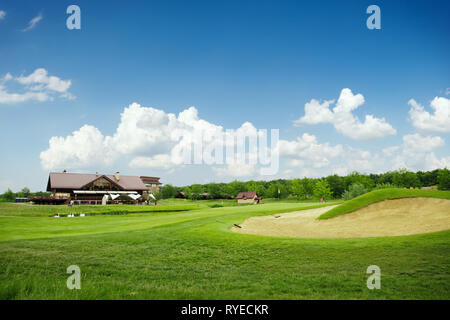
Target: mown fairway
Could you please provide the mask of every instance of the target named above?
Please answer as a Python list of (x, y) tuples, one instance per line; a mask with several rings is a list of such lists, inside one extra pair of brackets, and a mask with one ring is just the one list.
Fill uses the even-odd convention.
[[(231, 206), (211, 208), (199, 201), (194, 209), (190, 203), (184, 212), (171, 212), (168, 205), (164, 211), (143, 212), (124, 215), (100, 215), (70, 218), (49, 218), (55, 207), (35, 207), (24, 205), (0, 204), (0, 299), (342, 299), (346, 298), (355, 299), (450, 299), (450, 231), (415, 236), (359, 239), (333, 239), (321, 240), (276, 238), (230, 233), (230, 227), (250, 216), (290, 211), (317, 206), (317, 203), (275, 202), (252, 206)], [(71, 265), (79, 265), (82, 275), (81, 290), (68, 290), (66, 286), (66, 268)], [(374, 264), (381, 267), (381, 290), (370, 290), (366, 288), (367, 267)]]

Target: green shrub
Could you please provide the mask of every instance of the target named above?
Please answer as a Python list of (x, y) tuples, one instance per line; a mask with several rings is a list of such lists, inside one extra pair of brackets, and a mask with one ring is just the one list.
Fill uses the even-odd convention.
[(355, 183), (351, 185), (348, 190), (346, 190), (343, 194), (343, 199), (345, 200), (349, 200), (361, 195), (367, 193), (368, 191), (363, 184), (359, 183)]
[(216, 203), (216, 204), (209, 205), (210, 208), (214, 208), (225, 207), (223, 205), (219, 204)]
[(381, 184), (377, 184), (374, 189), (375, 190), (387, 189), (394, 188), (398, 188), (398, 187), (392, 184), (388, 183), (379, 183)]

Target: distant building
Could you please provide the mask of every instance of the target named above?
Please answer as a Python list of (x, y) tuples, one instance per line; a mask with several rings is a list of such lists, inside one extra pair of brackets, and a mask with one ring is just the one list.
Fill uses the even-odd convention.
[(182, 192), (178, 192), (175, 196), (175, 198), (179, 198), (184, 199), (185, 197), (185, 193), (181, 191)]
[(236, 197), (238, 204), (258, 204), (262, 202), (262, 198), (258, 196), (256, 192), (240, 192)]
[(150, 193), (158, 192), (161, 184), (158, 177), (136, 176), (122, 176), (117, 171), (114, 175), (102, 174), (91, 174), (69, 173), (65, 171), (62, 173), (50, 173), (47, 186), (47, 191), (52, 192), (51, 198), (55, 199), (66, 199), (68, 202), (73, 200), (77, 203), (101, 204), (105, 194), (111, 201), (132, 202), (143, 201), (148, 199)]
[(157, 193), (161, 190), (160, 189), (161, 184), (159, 180), (161, 179), (158, 177), (140, 176), (140, 178), (147, 188), (149, 193), (153, 193), (151, 194)]
[(438, 190), (438, 186), (436, 184), (435, 186), (421, 187), (422, 190)]

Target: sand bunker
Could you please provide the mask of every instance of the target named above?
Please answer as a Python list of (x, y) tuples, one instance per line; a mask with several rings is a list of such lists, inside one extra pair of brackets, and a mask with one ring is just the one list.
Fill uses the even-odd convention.
[(387, 200), (375, 203), (351, 213), (346, 214), (325, 220), (318, 220), (317, 217), (336, 206), (320, 208), (266, 216), (253, 217), (246, 220), (241, 224), (241, 228), (233, 227), (233, 231), (241, 233), (283, 237), (310, 238), (351, 238), (407, 235), (434, 232), (450, 229), (450, 200), (431, 198), (408, 198), (404, 199)]

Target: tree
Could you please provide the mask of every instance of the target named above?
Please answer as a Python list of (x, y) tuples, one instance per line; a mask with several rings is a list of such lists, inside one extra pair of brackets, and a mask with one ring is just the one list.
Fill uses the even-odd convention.
[(31, 193), (29, 188), (25, 187), (21, 190), (21, 191), (23, 195), (23, 197), (27, 197), (30, 196)]
[(191, 188), (187, 186), (188, 187), (184, 187), (182, 190), (184, 193), (185, 198), (187, 199), (191, 199), (192, 197), (192, 193)]
[(302, 179), (303, 189), (304, 187), (304, 193), (302, 196), (303, 198), (308, 199), (312, 196), (313, 196), (316, 183), (314, 179), (308, 178), (307, 179), (306, 177)]
[(161, 190), (161, 196), (163, 199), (174, 198), (177, 193), (177, 189), (173, 186), (169, 184), (165, 184)]
[(356, 183), (360, 183), (364, 185), (368, 190), (371, 190), (375, 185), (375, 183), (369, 176), (361, 174), (356, 171), (355, 171), (348, 175), (344, 178), (345, 182), (345, 188), (348, 189), (352, 184)]
[[(279, 185), (276, 183), (272, 182), (266, 190), (264, 196), (268, 198), (278, 198), (279, 196), (278, 192), (279, 188)], [(281, 189), (280, 192), (281, 194)]]
[(8, 187), (8, 190), (3, 194), (1, 198), (2, 198), (3, 201), (11, 202), (15, 201), (16, 196), (14, 192), (10, 189)]
[(335, 174), (336, 175), (331, 175), (326, 178), (332, 192), (334, 198), (338, 198), (342, 196), (342, 195), (345, 190), (345, 185), (344, 178), (341, 177)]
[(332, 193), (328, 183), (326, 179), (321, 179), (316, 182), (314, 190), (314, 196), (319, 199), (329, 199), (332, 197)]
[(349, 200), (361, 195), (367, 193), (368, 191), (363, 184), (359, 183), (355, 183), (351, 185), (348, 190), (346, 190), (343, 194), (343, 199), (345, 200)]
[(210, 198), (214, 199), (218, 199), (223, 197), (221, 189), (219, 185), (220, 184), (213, 183), (211, 183), (207, 185), (207, 191), (209, 195)]
[(394, 172), (393, 179), (393, 184), (402, 187), (410, 188), (411, 187), (418, 187), (420, 186), (420, 182), (416, 174), (407, 170), (408, 169), (404, 168), (402, 169), (397, 170), (399, 171)]
[(438, 178), (439, 184), (438, 186), (439, 190), (450, 190), (450, 170), (449, 170), (446, 168), (443, 169), (439, 171)]
[(244, 192), (247, 191), (246, 185), (245, 183), (240, 181), (234, 180), (226, 186), (226, 193), (234, 197), (240, 192)]
[(292, 181), (291, 188), (291, 194), (296, 195), (300, 200), (305, 193), (304, 187), (302, 181), (299, 179), (295, 179)]
[(266, 192), (266, 188), (264, 182), (258, 182), (256, 188), (255, 192), (256, 191), (258, 195), (259, 196), (263, 196)]
[(200, 198), (200, 194), (204, 192), (203, 186), (200, 184), (193, 184), (191, 187), (192, 195), (192, 199), (196, 200)]

